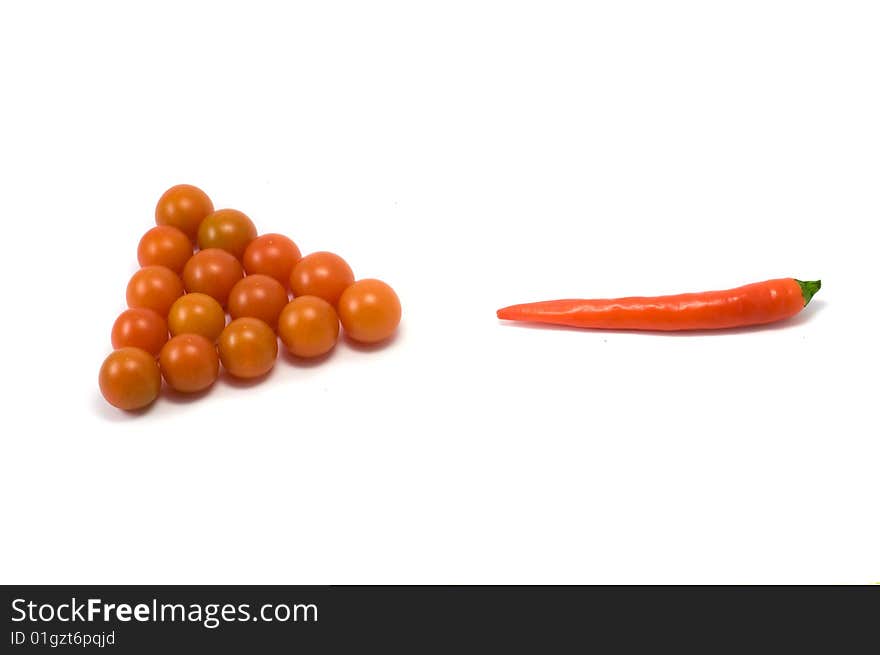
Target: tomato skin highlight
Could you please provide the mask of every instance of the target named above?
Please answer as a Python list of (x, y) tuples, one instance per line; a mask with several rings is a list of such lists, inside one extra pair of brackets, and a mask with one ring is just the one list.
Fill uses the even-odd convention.
[(192, 185), (180, 184), (170, 188), (163, 193), (158, 202), (155, 211), (156, 225), (168, 225), (179, 229), (186, 234), (191, 241), (195, 242), (199, 226), (203, 219), (214, 211), (213, 203), (204, 191)]
[(183, 274), (183, 280), (187, 292), (194, 292), (203, 293), (212, 297), (225, 307), (231, 290), (234, 286), (243, 276), (243, 270), (238, 260), (232, 255), (224, 250), (213, 248), (197, 252), (186, 264)]
[(278, 320), (278, 334), (288, 351), (295, 356), (307, 358), (321, 356), (333, 349), (337, 342), (340, 329), (338, 316), (333, 306), (324, 300), (315, 296), (299, 296), (290, 302), (282, 311)]
[(145, 233), (139, 242), (137, 252), (138, 261), (141, 266), (160, 265), (170, 269), (179, 275), (193, 253), (193, 245), (187, 235), (177, 228), (164, 225), (152, 228)]
[(278, 316), (287, 304), (289, 299), (286, 289), (275, 279), (266, 275), (256, 274), (247, 276), (239, 281), (231, 290), (228, 301), (229, 313), (233, 320), (242, 317), (251, 317), (260, 319), (273, 328), (277, 325)]
[(128, 306), (132, 308), (146, 308), (151, 309), (163, 317), (167, 315), (171, 306), (184, 292), (184, 286), (179, 276), (171, 270), (162, 266), (148, 266), (140, 269), (131, 277), (126, 290), (126, 298)]
[(269, 233), (257, 237), (249, 244), (244, 253), (242, 261), (248, 275), (257, 274), (263, 274), (272, 277), (285, 287), (289, 286), (291, 270), (301, 259), (301, 253), (297, 245), (290, 239), (284, 235)]
[(220, 335), (218, 346), (221, 362), (229, 374), (235, 377), (249, 379), (263, 376), (273, 368), (277, 357), (278, 348), (276, 335), (264, 321), (250, 317), (244, 317), (231, 321)]
[(111, 352), (103, 363), (99, 373), (99, 388), (107, 402), (120, 409), (131, 411), (143, 408), (151, 404), (157, 397), (161, 388), (161, 377), (158, 363), (153, 355), (141, 349), (132, 347), (125, 347)]
[(217, 300), (207, 294), (195, 292), (186, 294), (177, 300), (169, 310), (168, 319), (168, 327), (172, 336), (183, 334), (198, 334), (215, 343), (226, 324), (226, 316), (224, 310)]
[(232, 209), (220, 209), (207, 216), (200, 224), (198, 230), (198, 244), (200, 249), (218, 248), (226, 251), (233, 255), (236, 259), (241, 260), (247, 247), (257, 236), (257, 230), (250, 218), (242, 212)]
[(164, 318), (154, 311), (146, 308), (131, 308), (122, 312), (114, 322), (111, 332), (111, 342), (114, 349), (118, 349), (126, 347), (135, 347), (147, 351), (156, 358), (168, 339), (168, 327)]
[(181, 334), (170, 339), (161, 350), (159, 361), (162, 376), (172, 389), (185, 393), (193, 393), (209, 388), (219, 376), (219, 357), (213, 343), (201, 335), (193, 334)]
[(353, 340), (364, 343), (377, 343), (389, 338), (395, 331), (400, 321), (402, 312), (398, 296), (390, 286), (380, 280), (372, 279), (362, 279), (349, 286), (340, 297), (337, 309), (345, 332)]
[(320, 297), (332, 305), (336, 305), (343, 291), (354, 282), (354, 275), (351, 268), (344, 259), (333, 253), (321, 251), (304, 256), (292, 269), (290, 277), (290, 287), (295, 297), (307, 295)]
[(499, 319), (525, 321), (598, 329), (669, 331), (721, 329), (770, 323), (786, 319), (799, 313), (809, 300), (803, 285), (813, 285), (809, 298), (820, 287), (820, 282), (803, 283), (792, 278), (780, 278), (724, 290), (651, 297), (631, 297), (611, 299), (570, 299), (546, 301), (509, 306), (496, 311)]

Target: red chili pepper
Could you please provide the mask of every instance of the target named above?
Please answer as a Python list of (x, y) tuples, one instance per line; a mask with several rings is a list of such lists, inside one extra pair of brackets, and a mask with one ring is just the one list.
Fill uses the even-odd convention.
[(615, 299), (578, 299), (556, 300), (515, 305), (498, 310), (497, 315), (500, 319), (546, 323), (576, 327), (600, 329), (674, 331), (681, 330), (709, 330), (770, 323), (791, 317), (802, 310), (821, 286), (821, 281), (802, 281), (791, 278), (782, 278), (751, 284), (728, 290), (650, 297), (631, 297)]

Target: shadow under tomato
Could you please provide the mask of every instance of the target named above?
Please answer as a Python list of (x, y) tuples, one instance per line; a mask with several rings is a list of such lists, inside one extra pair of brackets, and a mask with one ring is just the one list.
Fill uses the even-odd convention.
[(400, 337), (401, 327), (398, 327), (396, 331), (388, 338), (382, 341), (375, 343), (364, 343), (356, 341), (344, 334), (342, 340), (348, 348), (356, 351), (365, 353), (381, 351), (393, 345)]
[(285, 348), (282, 349), (280, 358), (285, 360), (287, 364), (300, 368), (312, 368), (322, 365), (333, 357), (337, 349), (335, 345), (331, 350), (324, 354), (316, 357), (307, 358), (294, 355)]
[(231, 387), (244, 389), (253, 387), (259, 385), (272, 376), (272, 375), (275, 370), (275, 365), (267, 373), (255, 378), (242, 378), (234, 376), (224, 369), (221, 373), (219, 380), (224, 384)]
[(151, 412), (159, 400), (158, 399), (146, 407), (136, 410), (122, 410), (110, 405), (99, 393), (94, 397), (96, 413), (103, 419), (110, 422), (123, 423), (129, 421), (135, 420)]
[(558, 331), (617, 334), (635, 334), (668, 337), (691, 337), (716, 336), (742, 334), (764, 331), (784, 330), (798, 326), (810, 321), (814, 315), (822, 311), (827, 303), (820, 299), (811, 301), (809, 305), (793, 317), (782, 321), (767, 324), (715, 329), (670, 331), (658, 330), (610, 329), (584, 328), (523, 321), (499, 321), (505, 328)]
[(166, 385), (163, 389), (162, 393), (160, 397), (173, 404), (188, 404), (202, 399), (210, 394), (216, 386), (216, 382), (207, 388), (201, 391), (188, 393), (179, 391), (172, 389)]

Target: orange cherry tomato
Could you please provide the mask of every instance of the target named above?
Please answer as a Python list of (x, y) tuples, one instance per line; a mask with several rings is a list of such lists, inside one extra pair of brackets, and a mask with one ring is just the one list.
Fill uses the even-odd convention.
[(196, 252), (187, 263), (184, 269), (183, 278), (186, 289), (189, 293), (196, 292), (203, 293), (212, 297), (225, 307), (230, 292), (233, 287), (243, 276), (243, 270), (240, 263), (235, 257), (224, 250), (213, 248)]
[(332, 305), (317, 296), (299, 296), (289, 303), (283, 310), (278, 320), (278, 333), (286, 348), (294, 355), (301, 357), (317, 357), (330, 351), (336, 344), (339, 332), (339, 319)]
[(287, 237), (279, 234), (264, 234), (253, 240), (246, 249), (243, 256), (243, 264), (248, 275), (257, 274), (263, 274), (272, 277), (285, 287), (289, 285), (291, 271), (296, 263), (301, 259), (301, 254), (299, 249), (293, 241)]
[(268, 373), (275, 364), (278, 348), (276, 335), (266, 323), (256, 318), (244, 317), (231, 321), (222, 332), (218, 341), (218, 347), (221, 361), (224, 367), (231, 375), (241, 378), (256, 378)]
[(199, 226), (203, 219), (214, 211), (213, 203), (207, 195), (200, 189), (192, 185), (182, 184), (172, 187), (163, 193), (156, 206), (155, 217), (157, 225), (167, 225), (175, 227), (184, 232), (192, 241), (196, 240)]
[(283, 286), (273, 278), (266, 275), (257, 274), (249, 275), (237, 282), (229, 294), (228, 307), (231, 318), (250, 317), (257, 318), (263, 321), (273, 328), (277, 324), (278, 316), (289, 300), (287, 292)]
[(184, 291), (183, 283), (178, 275), (166, 267), (153, 265), (142, 268), (133, 275), (128, 284), (126, 292), (127, 305), (132, 308), (150, 308), (163, 317), (167, 316), (169, 309), (176, 299), (183, 295)]
[(114, 323), (111, 332), (111, 342), (114, 349), (119, 349), (125, 347), (135, 347), (146, 351), (156, 357), (168, 339), (168, 327), (164, 318), (151, 309), (143, 308), (131, 308), (121, 313)]
[(188, 236), (176, 227), (161, 225), (148, 230), (140, 240), (137, 251), (138, 261), (141, 266), (158, 265), (165, 266), (180, 275), (186, 263), (193, 254), (193, 246)]
[(303, 257), (294, 267), (290, 276), (290, 286), (294, 296), (312, 295), (322, 298), (334, 306), (344, 290), (355, 281), (352, 270), (344, 259), (333, 253), (327, 252), (316, 252)]
[(242, 212), (232, 209), (220, 209), (207, 216), (202, 222), (198, 230), (198, 244), (200, 249), (219, 248), (228, 252), (240, 260), (249, 244), (257, 237), (257, 231), (252, 221)]
[(196, 334), (181, 334), (170, 339), (161, 350), (159, 361), (162, 376), (171, 388), (179, 392), (189, 393), (201, 391), (211, 386), (219, 375), (219, 358), (214, 344), (203, 336)]
[(102, 395), (111, 405), (124, 410), (135, 410), (145, 407), (153, 402), (158, 395), (161, 387), (160, 369), (154, 356), (145, 350), (133, 347), (126, 347), (113, 351), (103, 362), (99, 375), (99, 385)]
[(345, 332), (353, 340), (365, 343), (375, 343), (386, 339), (393, 334), (401, 319), (401, 306), (398, 297), (391, 287), (377, 279), (363, 279), (353, 284), (346, 289), (340, 298), (337, 309)]
[(197, 334), (203, 336), (212, 343), (216, 341), (226, 324), (226, 316), (224, 310), (217, 300), (207, 294), (195, 292), (187, 294), (178, 299), (169, 310), (168, 319), (168, 326), (172, 336), (184, 334)]

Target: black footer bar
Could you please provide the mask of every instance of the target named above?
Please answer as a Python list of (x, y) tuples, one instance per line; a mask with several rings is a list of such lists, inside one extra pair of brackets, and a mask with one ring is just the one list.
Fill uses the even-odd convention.
[(127, 653), (194, 652), (280, 653), (393, 652), (516, 652), (548, 653), (586, 651), (641, 652), (695, 650), (706, 653), (729, 647), (747, 648), (747, 652), (790, 652), (796, 648), (830, 648), (829, 652), (850, 652), (848, 648), (880, 646), (880, 585), (844, 587), (590, 586), (301, 586), (34, 586), (0, 587), (7, 625), (0, 652), (21, 653), (70, 651)]

